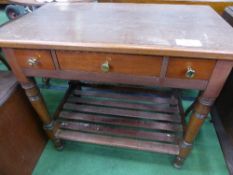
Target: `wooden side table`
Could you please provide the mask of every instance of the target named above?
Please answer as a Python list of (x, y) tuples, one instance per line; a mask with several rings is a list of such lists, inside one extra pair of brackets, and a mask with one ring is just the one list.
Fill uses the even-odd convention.
[[(62, 140), (68, 140), (130, 148), (155, 152), (159, 152), (176, 155), (175, 167), (180, 167), (190, 152), (194, 141), (212, 105), (222, 88), (233, 66), (233, 30), (211, 7), (203, 6), (167, 5), (137, 4), (97, 3), (55, 4), (47, 4), (33, 13), (19, 19), (0, 28), (0, 44), (15, 75), (20, 82), (33, 106), (44, 124), (44, 128), (50, 138), (58, 149), (63, 149)], [(34, 76), (75, 80), (57, 111), (55, 119), (51, 119), (36, 84), (29, 78)], [(165, 96), (159, 96), (156, 91), (150, 90), (157, 86), (178, 89), (197, 89), (202, 91), (193, 110), (189, 121), (186, 126), (179, 98), (176, 92)], [(98, 87), (99, 83), (105, 85), (109, 92), (107, 94)], [(109, 86), (115, 83), (119, 86)], [(135, 96), (129, 95), (134, 92)]]

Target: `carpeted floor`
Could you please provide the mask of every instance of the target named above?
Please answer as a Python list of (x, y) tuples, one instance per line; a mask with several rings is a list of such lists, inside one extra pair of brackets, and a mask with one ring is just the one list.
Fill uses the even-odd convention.
[(4, 11), (4, 6), (0, 6), (0, 25), (3, 24), (8, 21), (8, 19)]

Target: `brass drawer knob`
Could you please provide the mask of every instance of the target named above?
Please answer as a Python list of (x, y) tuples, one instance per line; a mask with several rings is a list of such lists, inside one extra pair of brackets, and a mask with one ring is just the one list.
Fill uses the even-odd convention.
[(39, 62), (37, 58), (29, 58), (27, 61), (28, 65), (30, 66), (34, 66), (38, 65)]
[(192, 67), (187, 67), (187, 72), (186, 70), (185, 76), (188, 78), (193, 78), (195, 76), (196, 72)]
[(104, 62), (101, 66), (102, 73), (103, 72), (109, 72), (110, 68), (110, 66), (107, 60), (106, 62)]

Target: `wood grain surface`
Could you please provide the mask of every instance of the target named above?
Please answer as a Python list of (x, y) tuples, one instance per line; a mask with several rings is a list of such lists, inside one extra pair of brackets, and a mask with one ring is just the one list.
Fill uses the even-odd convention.
[[(20, 67), (23, 68), (43, 69), (50, 70), (54, 69), (54, 65), (52, 59), (50, 51), (44, 50), (30, 50), (18, 49), (14, 49), (14, 53), (17, 59), (17, 61)], [(28, 64), (28, 60), (32, 58), (37, 59), (38, 63), (39, 64), (31, 66)]]
[(27, 15), (17, 20), (7, 24), (0, 29), (0, 47), (7, 47), (34, 48), (81, 50), (111, 52), (142, 54), (182, 56), (193, 57), (225, 59), (233, 60), (233, 30), (214, 10), (207, 6), (173, 5), (144, 4), (122, 3), (75, 3), (69, 4), (63, 3), (59, 4), (51, 3), (42, 7), (33, 13)]
[(162, 57), (154, 56), (143, 56), (124, 54), (111, 54), (101, 53), (79, 52), (70, 52), (58, 51), (57, 54), (58, 61), (60, 66), (61, 70), (76, 70), (83, 71), (98, 72), (102, 72), (101, 67), (102, 63), (108, 62), (109, 66), (110, 66), (109, 73), (113, 72), (118, 73), (129, 74), (134, 75), (155, 76), (159, 76), (160, 74), (161, 67), (162, 61)]
[[(191, 79), (199, 79), (208, 80), (210, 77), (214, 68), (216, 61), (212, 60), (198, 59), (172, 58), (171, 58), (168, 64), (167, 77), (172, 78)], [(191, 67), (194, 71), (195, 69), (195, 76), (192, 78), (187, 78), (185, 75), (188, 67)]]

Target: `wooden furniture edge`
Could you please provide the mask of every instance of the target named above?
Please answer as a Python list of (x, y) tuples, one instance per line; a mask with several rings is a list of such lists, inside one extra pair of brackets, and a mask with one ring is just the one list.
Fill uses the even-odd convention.
[(136, 85), (153, 86), (170, 87), (189, 89), (193, 89), (204, 90), (209, 82), (206, 80), (190, 80), (180, 79), (166, 78), (162, 79), (159, 77), (138, 76), (130, 75), (118, 74), (114, 74), (112, 73), (111, 75), (107, 74), (95, 73), (91, 73), (79, 71), (72, 71), (52, 70), (54, 71), (46, 70), (39, 70), (23, 69), (23, 73), (28, 76), (33, 76), (46, 77), (48, 74), (50, 78), (59, 78), (69, 80), (75, 80), (79, 79), (85, 81), (93, 81), (100, 80), (103, 82), (115, 83), (113, 82), (128, 84)]
[(162, 56), (160, 55), (167, 56), (181, 57), (194, 58), (216, 59), (223, 60), (233, 60), (233, 52), (227, 51), (222, 52), (222, 51), (211, 50), (207, 51), (199, 49), (176, 48), (156, 47), (155, 47), (144, 45), (139, 46), (133, 45), (112, 44), (110, 43), (106, 44), (100, 43), (95, 43), (94, 45), (90, 43), (71, 43), (45, 42), (41, 42), (39, 41), (35, 43), (34, 42), (16, 41), (9, 42), (2, 40), (0, 42), (0, 46), (3, 48), (10, 49), (14, 48), (29, 49), (36, 49), (41, 50), (39, 49), (54, 50), (64, 50), (73, 51), (71, 50), (79, 51), (98, 52), (115, 53), (132, 54), (149, 55)]

